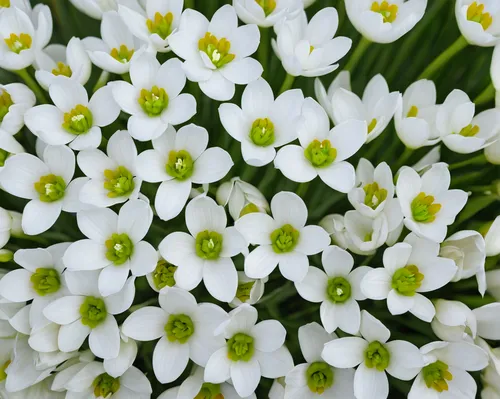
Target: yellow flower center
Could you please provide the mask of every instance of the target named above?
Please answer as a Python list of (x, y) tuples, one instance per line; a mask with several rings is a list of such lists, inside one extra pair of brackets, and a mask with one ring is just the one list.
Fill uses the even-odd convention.
[(72, 75), (72, 71), (69, 65), (67, 65), (61, 62), (58, 62), (57, 64), (57, 68), (55, 68), (52, 70), (52, 74), (58, 76), (63, 75), (61, 76), (71, 77)]
[(392, 4), (386, 1), (382, 1), (380, 4), (377, 0), (371, 4), (371, 11), (379, 13), (383, 16), (383, 23), (390, 23), (394, 22), (397, 16), (398, 11), (398, 7), (396, 4)]
[(368, 134), (370, 134), (376, 126), (377, 122), (377, 119), (373, 118), (368, 126)]
[(128, 50), (127, 46), (122, 44), (119, 48), (120, 49), (114, 48), (111, 50), (110, 55), (118, 61), (122, 63), (126, 63), (130, 61), (133, 55), (135, 50), (133, 49)]
[(474, 125), (470, 124), (465, 127), (459, 132), (460, 135), (466, 137), (473, 137), (479, 133), (480, 129), (478, 125)]
[(485, 5), (475, 1), (470, 4), (467, 10), (467, 20), (479, 23), (485, 31), (489, 28), (493, 21), (493, 19), (490, 13), (484, 11)]
[(164, 40), (169, 36), (172, 30), (172, 24), (174, 17), (172, 13), (170, 12), (164, 15), (163, 15), (158, 12), (156, 12), (153, 20), (149, 19), (146, 22), (148, 28), (151, 34), (157, 34)]
[(276, 0), (255, 0), (255, 1), (263, 10), (267, 18), (275, 9), (276, 7)]
[(6, 90), (2, 90), (0, 93), (0, 124), (9, 111), (9, 108), (14, 104), (10, 95)]
[(436, 217), (435, 215), (441, 210), (441, 204), (435, 203), (435, 198), (431, 195), (427, 195), (423, 192), (421, 192), (412, 200), (411, 207), (412, 215), (415, 221), (422, 223), (429, 223), (434, 221)]
[(207, 54), (209, 58), (212, 62), (215, 67), (219, 68), (230, 62), (236, 58), (234, 54), (229, 53), (231, 45), (229, 41), (225, 38), (218, 39), (213, 35), (211, 33), (207, 32), (203, 38), (199, 40), (198, 46), (200, 51), (202, 51)]
[(4, 39), (6, 44), (12, 52), (18, 54), (22, 51), (31, 48), (32, 43), (32, 39), (30, 35), (22, 32), (19, 36), (13, 33), (11, 33), (9, 38)]
[(0, 0), (0, 7), (4, 7), (6, 8), (10, 7), (10, 0)]
[(71, 111), (64, 114), (64, 122), (62, 126), (66, 131), (72, 134), (77, 135), (87, 133), (89, 129), (93, 126), (93, 117), (91, 111), (86, 107), (80, 104), (75, 106)]
[(417, 117), (419, 111), (417, 107), (413, 105), (408, 112), (407, 115), (408, 118), (413, 117)]

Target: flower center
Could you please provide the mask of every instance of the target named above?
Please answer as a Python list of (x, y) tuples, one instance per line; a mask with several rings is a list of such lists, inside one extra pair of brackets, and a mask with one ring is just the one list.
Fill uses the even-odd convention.
[(467, 137), (472, 137), (476, 136), (479, 132), (480, 131), (480, 127), (478, 125), (474, 125), (470, 124), (463, 128), (462, 128), (460, 132), (458, 133), (462, 136)]
[(262, 8), (264, 12), (266, 17), (268, 16), (275, 10), (276, 6), (276, 0), (255, 0), (256, 3)]
[(68, 132), (72, 134), (77, 135), (87, 133), (89, 129), (93, 126), (93, 117), (91, 111), (86, 107), (80, 104), (70, 111), (64, 114), (64, 121), (62, 127)]
[(151, 34), (157, 34), (164, 40), (169, 36), (172, 31), (172, 25), (174, 17), (172, 13), (169, 12), (163, 16), (160, 12), (156, 12), (153, 20), (147, 18), (146, 24)]
[(10, 154), (10, 153), (5, 150), (1, 149), (0, 150), (0, 167), (3, 167), (5, 165), (5, 161), (6, 161)]
[(220, 68), (225, 65), (234, 60), (235, 56), (234, 54), (229, 53), (231, 45), (229, 41), (225, 38), (218, 39), (213, 35), (211, 33), (207, 32), (204, 37), (199, 40), (198, 46), (199, 50), (207, 54), (209, 58), (213, 64), (216, 68)]
[(435, 215), (439, 212), (441, 208), (441, 204), (434, 203), (435, 200), (433, 196), (421, 192), (412, 200), (411, 207), (412, 215), (415, 221), (423, 223), (429, 223), (434, 221), (436, 217)]
[(407, 115), (408, 118), (413, 117), (417, 117), (419, 110), (415, 105), (413, 105), (408, 112)]
[(60, 288), (61, 284), (59, 274), (57, 270), (52, 268), (37, 268), (35, 272), (31, 275), (30, 280), (32, 282), (34, 290), (41, 296), (57, 292)]
[(57, 68), (52, 69), (52, 74), (56, 76), (62, 76), (71, 77), (72, 75), (72, 71), (69, 65), (67, 65), (62, 62), (58, 62), (57, 64)]
[(324, 140), (321, 142), (318, 140), (313, 140), (309, 145), (304, 151), (304, 155), (310, 162), (314, 167), (326, 167), (333, 163), (337, 155), (337, 150), (331, 146), (330, 140)]
[(351, 286), (348, 280), (343, 277), (336, 277), (329, 279), (327, 287), (327, 295), (330, 300), (334, 303), (343, 303), (347, 301), (351, 296)]
[(400, 294), (404, 296), (411, 296), (415, 295), (416, 291), (421, 285), (424, 278), (424, 274), (420, 273), (418, 267), (414, 265), (408, 265), (404, 267), (397, 270), (394, 274), (392, 280), (392, 288), (396, 290)]
[(199, 392), (194, 398), (195, 399), (224, 399), (224, 395), (221, 393), (219, 384), (205, 383), (204, 382)]
[(222, 248), (223, 239), (222, 235), (216, 232), (206, 230), (198, 233), (196, 237), (195, 247), (196, 253), (200, 258), (209, 260), (213, 260), (218, 259)]
[(107, 312), (105, 303), (103, 299), (91, 296), (87, 296), (81, 306), (79, 311), (82, 318), (81, 319), (82, 324), (88, 326), (93, 329), (99, 325), (104, 322), (107, 316)]
[(489, 28), (493, 21), (493, 19), (490, 13), (484, 11), (485, 5), (475, 1), (470, 4), (467, 10), (467, 20), (479, 23), (485, 31)]
[(22, 32), (19, 36), (17, 34), (11, 33), (9, 38), (3, 39), (11, 51), (17, 54), (24, 50), (30, 49), (32, 44), (32, 39), (30, 35)]
[(453, 379), (453, 375), (448, 371), (448, 365), (438, 360), (438, 361), (428, 365), (423, 368), (423, 376), (427, 387), (435, 390), (438, 392), (448, 391), (448, 382), (446, 381), (451, 381)]
[(371, 4), (371, 11), (379, 13), (383, 16), (383, 23), (390, 23), (394, 22), (397, 16), (398, 11), (398, 7), (396, 4), (392, 4), (386, 1), (382, 1), (380, 4), (377, 0)]
[(191, 318), (189, 316), (182, 314), (171, 314), (164, 328), (168, 339), (171, 343), (177, 341), (182, 344), (186, 343), (191, 336), (193, 335), (194, 331), (194, 325)]
[(273, 144), (275, 140), (274, 125), (270, 119), (266, 118), (259, 118), (254, 121), (251, 128), (249, 136), (252, 141), (255, 145), (264, 147)]
[(368, 134), (370, 134), (376, 126), (377, 124), (377, 119), (375, 118), (373, 118), (368, 126)]
[(14, 103), (10, 95), (6, 90), (2, 90), (2, 91), (0, 95), (0, 124), (9, 111), (10, 105), (11, 107)]
[(135, 50), (133, 49), (128, 49), (126, 45), (122, 44), (123, 45), (120, 45), (119, 49), (115, 48), (112, 49), (110, 53), (111, 56), (118, 61), (123, 64), (128, 63), (131, 59), (133, 55)]
[(240, 218), (247, 214), (252, 213), (256, 213), (260, 212), (259, 208), (253, 203), (249, 203), (244, 207), (243, 207), (241, 211), (239, 216)]
[(94, 389), (93, 391), (95, 398), (107, 398), (109, 397), (118, 391), (120, 387), (120, 383), (119, 378), (114, 378), (107, 374), (108, 373), (103, 373), (94, 379), (92, 385)]
[(163, 88), (159, 88), (155, 85), (150, 90), (142, 89), (139, 96), (138, 101), (144, 111), (148, 116), (153, 117), (159, 116), (168, 106), (169, 102), (169, 98), (167, 93)]
[(0, 382), (4, 381), (7, 377), (6, 369), (7, 369), (11, 362), (11, 360), (9, 360), (4, 363), (4, 364), (0, 366)]
[(52, 202), (57, 201), (64, 197), (66, 186), (66, 184), (62, 177), (52, 174), (48, 174), (50, 175), (42, 176), (38, 182), (34, 183), (34, 188), (39, 194), (39, 199), (43, 202)]
[(172, 150), (169, 154), (168, 162), (166, 165), (166, 172), (171, 176), (179, 180), (185, 180), (192, 176), (194, 169), (194, 164), (193, 160), (191, 156), (187, 151), (183, 150), (176, 151)]
[(241, 283), (239, 284), (237, 290), (236, 297), (243, 303), (250, 299), (251, 291), (255, 283), (254, 281), (249, 281), (251, 282)]
[(368, 346), (365, 352), (365, 365), (369, 368), (375, 368), (379, 371), (384, 371), (388, 367), (390, 360), (390, 353), (384, 345), (378, 341), (372, 341)]
[(310, 390), (313, 392), (321, 395), (329, 388), (333, 385), (334, 381), (334, 376), (332, 368), (328, 364), (324, 362), (315, 362), (310, 364), (306, 371), (307, 384)]
[(133, 175), (128, 169), (123, 166), (119, 166), (115, 171), (108, 169), (104, 170), (104, 188), (109, 191), (107, 195), (108, 197), (113, 198), (130, 194), (134, 190), (135, 184), (133, 180)]
[(9, 8), (10, 6), (10, 0), (0, 0), (0, 7)]
[(152, 276), (155, 287), (159, 290), (167, 286), (171, 287), (175, 286), (176, 283), (174, 275), (177, 268), (176, 266), (172, 265), (163, 259), (160, 259), (157, 264)]
[(373, 209), (376, 209), (379, 205), (381, 203), (387, 198), (387, 190), (379, 187), (378, 182), (372, 182), (374, 183), (366, 184), (363, 188), (365, 193), (365, 197), (364, 204), (368, 206)]
[(254, 341), (252, 337), (243, 333), (236, 333), (232, 338), (227, 341), (228, 354), (228, 358), (233, 361), (237, 361), (241, 360), (244, 361), (248, 361), (252, 359), (254, 352)]
[(105, 245), (107, 249), (106, 254), (106, 258), (111, 261), (117, 266), (124, 264), (131, 256), (134, 250), (134, 246), (128, 235), (124, 233), (121, 234), (113, 233), (110, 239), (106, 240)]
[(298, 242), (300, 233), (294, 228), (289, 224), (287, 224), (277, 229), (271, 233), (271, 239), (273, 250), (277, 253), (282, 253), (291, 252), (296, 246)]

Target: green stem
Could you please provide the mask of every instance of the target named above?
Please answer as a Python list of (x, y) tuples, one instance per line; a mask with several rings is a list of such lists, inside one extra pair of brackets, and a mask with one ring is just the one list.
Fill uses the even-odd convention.
[(38, 236), (32, 236), (24, 234), (20, 234), (22, 235), (17, 235), (14, 237), (21, 239), (33, 242), (46, 246), (50, 245), (50, 241), (43, 237), (36, 235)]
[(469, 191), (475, 193), (479, 193), (488, 195), (492, 193), (493, 187), (492, 185), (484, 185), (482, 186), (471, 186), (466, 188), (466, 191)]
[(144, 302), (143, 303), (132, 306), (128, 311), (131, 313), (144, 307), (158, 303), (157, 302), (157, 297), (153, 297)]
[(266, 77), (269, 63), (269, 52), (270, 36), (269, 31), (270, 33), (270, 28), (265, 28), (259, 27), (260, 33), (260, 43), (258, 49), (258, 59), (262, 66), (263, 70), (262, 77)]
[(287, 74), (279, 91), (279, 95), (280, 94), (291, 88), (294, 82), (295, 78), (296, 77), (289, 74)]
[(296, 190), (296, 194), (302, 198), (304, 198), (309, 188), (310, 184), (310, 182), (305, 182), (307, 183), (300, 183)]
[(39, 102), (43, 104), (48, 104), (49, 102), (44, 92), (33, 77), (30, 75), (26, 69), (21, 70), (14, 71), (26, 84), (34, 93)]
[(481, 105), (489, 102), (495, 98), (496, 92), (496, 91), (492, 83), (491, 83), (474, 99), (474, 103), (477, 105)]
[(423, 79), (427, 79), (431, 77), (441, 68), (447, 63), (459, 52), (469, 45), (464, 37), (461, 36), (443, 52), (430, 64), (427, 67), (420, 75), (417, 80)]
[(97, 82), (96, 83), (93, 88), (93, 93), (94, 93), (99, 89), (106, 85), (106, 84), (109, 79), (110, 73), (106, 71), (102, 71)]
[(195, 9), (195, 0), (185, 0), (184, 10), (185, 9)]
[(449, 170), (453, 170), (461, 168), (466, 166), (473, 165), (479, 165), (486, 164), (487, 162), (486, 158), (483, 152), (481, 154), (463, 161), (455, 163), (449, 165)]
[(351, 55), (347, 64), (345, 65), (344, 70), (349, 71), (352, 73), (355, 69), (361, 58), (364, 54), (372, 42), (367, 39), (363, 36), (362, 36), (356, 47), (354, 51)]
[(404, 165), (406, 165), (405, 164), (414, 152), (414, 150), (407, 147), (406, 147), (404, 151), (396, 165), (395, 170), (396, 171)]
[(122, 79), (127, 82), (130, 83), (131, 83), (131, 80), (130, 75), (127, 71), (127, 73), (121, 75)]
[(246, 182), (250, 182), (257, 172), (259, 168), (251, 166), (250, 165), (246, 165), (241, 176), (241, 180), (245, 181)]

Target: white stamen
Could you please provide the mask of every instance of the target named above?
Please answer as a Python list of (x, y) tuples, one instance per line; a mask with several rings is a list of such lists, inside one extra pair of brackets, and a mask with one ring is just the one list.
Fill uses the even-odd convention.
[(18, 40), (13, 43), (13, 46), (15, 50), (19, 50), (23, 48), (23, 44)]
[(340, 296), (343, 295), (344, 292), (342, 288), (338, 287), (336, 289), (336, 295)]
[(180, 170), (181, 169), (184, 167), (184, 163), (183, 159), (179, 158), (178, 158), (175, 164), (175, 166), (176, 170)]
[(220, 52), (217, 52), (219, 51), (215, 49), (212, 54), (212, 61), (217, 62), (220, 60), (221, 56)]
[(376, 206), (380, 203), (379, 202), (378, 198), (374, 195), (372, 197), (372, 203), (375, 207)]
[(208, 243), (208, 247), (209, 249), (213, 249), (215, 247), (215, 243), (214, 243), (213, 239), (210, 239)]
[(53, 189), (53, 186), (55, 186), (51, 183), (47, 183), (47, 185), (46, 183), (44, 187), (45, 189), (45, 195), (49, 195), (56, 190)]
[(155, 101), (157, 101), (159, 98), (160, 97), (152, 93), (152, 99)]
[(85, 118), (86, 117), (82, 114), (77, 114), (79, 115), (76, 115), (71, 118), (72, 122), (78, 122)]
[(123, 246), (121, 244), (117, 243), (113, 246), (113, 247), (115, 251), (119, 251), (118, 252), (122, 250), (123, 248)]

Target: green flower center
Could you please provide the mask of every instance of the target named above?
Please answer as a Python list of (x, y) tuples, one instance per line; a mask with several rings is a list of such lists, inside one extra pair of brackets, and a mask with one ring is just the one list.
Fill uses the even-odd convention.
[(395, 4), (391, 4), (386, 1), (382, 1), (380, 4), (377, 0), (371, 4), (371, 11), (379, 13), (383, 16), (384, 23), (390, 23), (394, 22), (397, 16), (398, 10), (398, 6)]
[(428, 365), (423, 368), (423, 377), (427, 387), (435, 390), (438, 392), (448, 391), (448, 382), (446, 381), (451, 381), (453, 379), (453, 375), (448, 371), (448, 365), (438, 360), (438, 361)]
[(168, 162), (166, 165), (166, 172), (171, 176), (179, 180), (185, 180), (192, 176), (194, 169), (194, 163), (191, 156), (187, 151), (183, 150), (178, 151), (172, 150), (169, 154)]
[(43, 202), (52, 202), (57, 201), (64, 197), (66, 186), (66, 184), (62, 177), (51, 174), (50, 175), (42, 176), (38, 182), (34, 183), (34, 187), (39, 195), (39, 199)]
[(407, 115), (408, 118), (413, 117), (417, 117), (419, 111), (418, 107), (417, 107), (413, 105), (410, 109)]
[(239, 284), (237, 290), (236, 297), (243, 303), (250, 299), (250, 297), (251, 291), (255, 283), (255, 281), (249, 281), (251, 282), (241, 283)]
[(1, 367), (0, 365), (0, 382), (4, 381), (7, 377), (6, 369), (7, 369), (11, 362), (11, 360), (7, 360)]
[(204, 37), (199, 40), (198, 46), (199, 50), (207, 54), (209, 58), (213, 64), (216, 68), (220, 68), (225, 65), (234, 60), (235, 56), (234, 54), (229, 53), (231, 45), (229, 41), (225, 38), (218, 39), (213, 35), (211, 33), (207, 32)]
[(64, 121), (62, 125), (63, 129), (72, 134), (77, 135), (87, 133), (89, 129), (93, 126), (93, 117), (91, 111), (86, 107), (80, 104), (70, 111), (64, 114)]
[(485, 31), (492, 25), (493, 19), (490, 13), (484, 12), (484, 8), (485, 8), (484, 4), (478, 3), (475, 1), (470, 4), (467, 10), (467, 20), (479, 23)]
[(194, 325), (191, 318), (189, 316), (182, 314), (170, 314), (168, 321), (164, 328), (168, 339), (171, 343), (177, 341), (182, 344), (186, 343), (191, 336), (193, 335), (194, 331)]
[(124, 64), (130, 61), (133, 55), (135, 50), (133, 49), (129, 50), (127, 46), (123, 44), (118, 48), (113, 48), (110, 53), (111, 56), (119, 62)]
[(368, 206), (373, 209), (376, 209), (380, 203), (387, 199), (387, 190), (379, 187), (378, 182), (372, 182), (374, 183), (364, 185), (363, 189), (365, 193), (365, 197), (364, 204)]
[(168, 106), (169, 102), (169, 98), (167, 93), (163, 88), (159, 88), (155, 85), (150, 90), (144, 89), (141, 90), (138, 102), (146, 114), (151, 117), (156, 117), (160, 115)]
[(337, 154), (337, 150), (331, 146), (330, 140), (323, 140), (321, 143), (319, 140), (315, 140), (309, 144), (309, 145), (304, 151), (304, 155), (310, 162), (313, 166), (319, 168), (326, 167), (333, 163), (336, 158)]
[(270, 119), (266, 118), (259, 118), (254, 121), (251, 128), (250, 133), (250, 138), (255, 145), (265, 147), (273, 144), (275, 140), (274, 125)]
[(219, 258), (220, 253), (222, 249), (223, 239), (222, 235), (216, 232), (205, 230), (197, 234), (195, 244), (196, 254), (201, 258), (209, 260), (214, 260)]
[(114, 198), (130, 194), (134, 190), (135, 184), (133, 180), (133, 175), (128, 169), (123, 166), (119, 166), (115, 171), (107, 169), (104, 172), (105, 181), (104, 179), (104, 188), (110, 192), (107, 193), (107, 197)]
[(307, 384), (310, 390), (313, 392), (321, 395), (329, 388), (333, 385), (334, 381), (334, 376), (332, 368), (328, 364), (324, 362), (315, 362), (310, 364), (306, 372)]
[(411, 296), (415, 295), (416, 291), (421, 285), (424, 278), (424, 274), (420, 273), (418, 267), (414, 265), (408, 265), (404, 267), (397, 270), (394, 274), (392, 280), (392, 288), (396, 290), (400, 294), (406, 296)]
[(377, 119), (373, 118), (368, 126), (368, 134), (370, 134), (376, 126), (377, 122)]
[(57, 68), (52, 69), (52, 74), (56, 76), (62, 76), (71, 77), (72, 75), (72, 71), (69, 65), (67, 65), (61, 62), (58, 62), (57, 64)]
[(252, 337), (243, 333), (236, 333), (232, 338), (227, 341), (228, 354), (228, 358), (233, 361), (248, 361), (252, 359), (255, 350), (254, 347), (254, 341)]
[(273, 249), (276, 253), (282, 253), (291, 252), (296, 246), (298, 242), (300, 233), (289, 224), (286, 224), (280, 228), (275, 230), (271, 233), (271, 241)]
[(240, 218), (247, 214), (252, 213), (256, 213), (260, 212), (260, 209), (254, 203), (250, 203), (241, 209), (239, 217), (241, 217)]
[(348, 280), (343, 277), (336, 277), (329, 279), (327, 287), (327, 295), (330, 300), (334, 303), (343, 303), (347, 301), (351, 296), (351, 286)]
[(220, 389), (220, 384), (204, 383), (203, 384), (199, 392), (194, 398), (195, 399), (224, 399), (224, 397), (221, 392)]
[(92, 329), (104, 322), (107, 316), (107, 312), (105, 303), (103, 299), (91, 296), (87, 296), (84, 301), (80, 308), (81, 321), (83, 325), (89, 326)]
[(17, 34), (11, 33), (9, 38), (3, 39), (11, 51), (17, 54), (24, 50), (30, 49), (32, 44), (32, 39), (30, 35), (22, 32), (19, 36)]
[(480, 127), (478, 125), (474, 125), (470, 124), (463, 128), (462, 128), (459, 134), (464, 137), (472, 137), (476, 136), (479, 132), (480, 131)]
[(94, 379), (92, 385), (94, 389), (94, 396), (97, 398), (107, 398), (109, 397), (118, 391), (120, 387), (120, 383), (119, 378), (112, 378), (108, 373), (103, 373)]
[(435, 215), (439, 212), (441, 208), (441, 204), (434, 203), (435, 200), (433, 196), (421, 192), (412, 200), (411, 207), (412, 215), (415, 221), (423, 223), (429, 223), (434, 221), (436, 217)]
[(164, 40), (169, 36), (172, 31), (172, 25), (174, 17), (172, 13), (169, 12), (163, 16), (160, 12), (156, 12), (153, 20), (147, 18), (146, 24), (151, 34), (157, 34)]
[(159, 290), (167, 286), (172, 287), (176, 284), (174, 275), (177, 267), (169, 263), (163, 259), (160, 259), (157, 264), (152, 276), (155, 287)]
[(384, 371), (388, 367), (390, 360), (390, 353), (384, 345), (378, 341), (372, 341), (369, 345), (365, 352), (365, 365), (369, 368), (375, 368), (379, 371)]
[(267, 18), (275, 9), (276, 7), (276, 0), (255, 0), (258, 5), (262, 8)]
[(0, 167), (2, 167), (4, 166), (7, 159), (9, 157), (10, 153), (5, 150), (1, 149), (0, 150)]
[(60, 276), (57, 270), (52, 268), (37, 268), (35, 272), (31, 275), (30, 280), (32, 282), (34, 290), (36, 291), (38, 295), (43, 296), (57, 292), (60, 288), (61, 285)]
[(128, 235), (124, 233), (121, 234), (113, 233), (110, 239), (106, 240), (105, 245), (107, 250), (106, 253), (106, 258), (111, 261), (117, 266), (124, 264), (131, 256), (134, 250), (134, 246)]
[(14, 103), (10, 95), (6, 90), (2, 90), (2, 91), (0, 95), (0, 124), (9, 111), (10, 105), (11, 107)]

